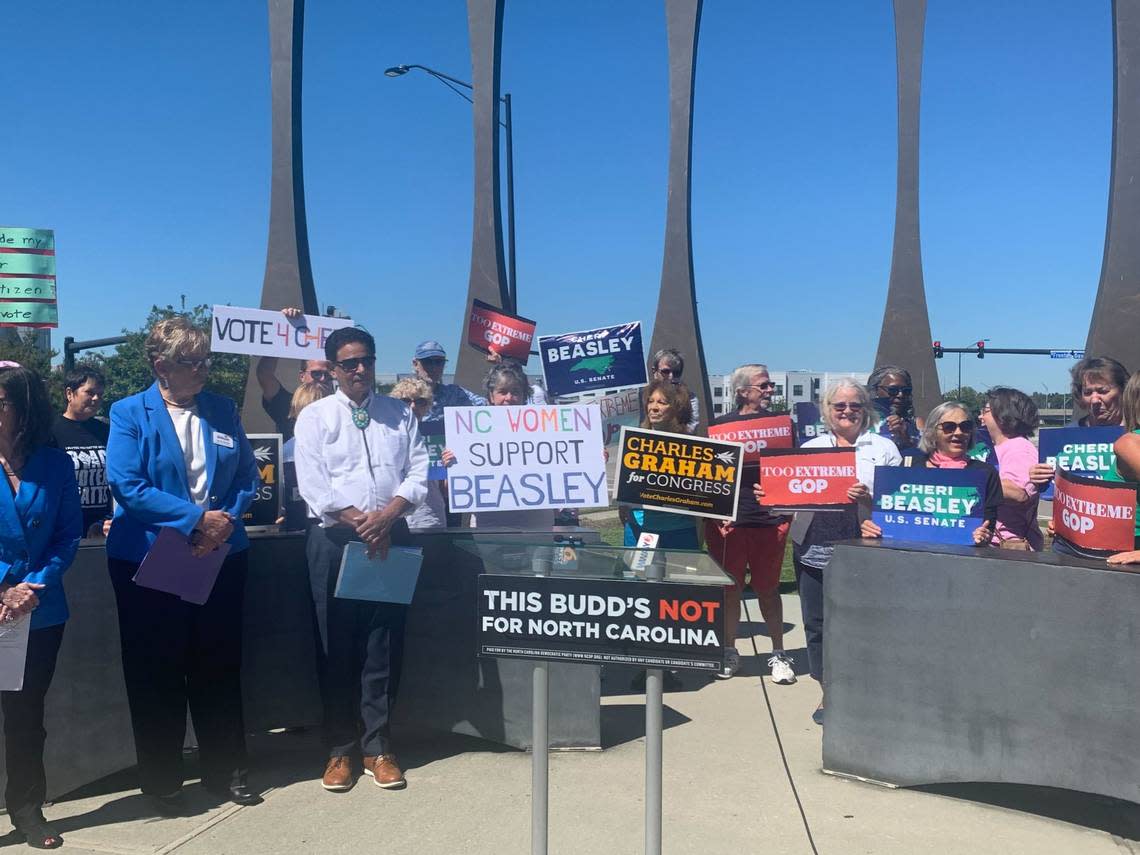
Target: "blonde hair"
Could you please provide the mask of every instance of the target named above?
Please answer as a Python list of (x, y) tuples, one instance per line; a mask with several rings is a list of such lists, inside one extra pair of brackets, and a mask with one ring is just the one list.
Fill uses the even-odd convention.
[(424, 398), (432, 402), (434, 396), (431, 385), (420, 377), (408, 377), (399, 380), (391, 389), (390, 396), (398, 399), (409, 398)]
[(295, 420), (303, 409), (314, 402), (326, 397), (329, 393), (324, 386), (315, 382), (307, 382), (300, 385), (294, 392), (291, 399), (288, 417)]
[(1126, 430), (1130, 432), (1135, 431), (1140, 427), (1140, 371), (1136, 371), (1126, 382), (1122, 395), (1121, 406)]
[(210, 346), (208, 335), (193, 325), (186, 316), (178, 315), (155, 322), (145, 341), (145, 353), (149, 364), (153, 370), (156, 361), (160, 358), (170, 362), (187, 357), (191, 354), (208, 353)]

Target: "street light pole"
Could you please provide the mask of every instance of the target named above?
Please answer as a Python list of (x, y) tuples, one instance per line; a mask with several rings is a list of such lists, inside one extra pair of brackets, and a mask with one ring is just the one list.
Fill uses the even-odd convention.
[[(505, 93), (499, 98), (504, 106), (504, 120), (499, 123), (505, 130), (507, 197), (507, 207), (508, 301), (510, 305), (506, 307), (513, 313), (517, 313), (517, 293), (515, 237), (514, 184), (513, 159), (513, 133), (511, 99), (510, 93)], [(473, 91), (472, 84), (420, 64), (405, 64), (388, 68), (384, 72), (385, 76), (394, 78), (402, 76), (412, 69), (420, 69), (438, 80), (470, 103), (473, 101), (469, 96), (455, 88), (456, 85)]]

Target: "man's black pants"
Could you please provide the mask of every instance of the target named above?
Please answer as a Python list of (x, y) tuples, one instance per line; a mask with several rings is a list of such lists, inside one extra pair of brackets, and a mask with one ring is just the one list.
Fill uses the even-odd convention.
[[(400, 676), (403, 653), (406, 606), (336, 598), (334, 594), (345, 545), (359, 538), (348, 528), (323, 528), (313, 524), (308, 532), (307, 553), (312, 593), (318, 626), (318, 660), (324, 715), (323, 728), (324, 740), (329, 756), (375, 756), (390, 752), (390, 718)], [(398, 545), (411, 543), (405, 521), (401, 520), (392, 529), (392, 542)]]
[(182, 601), (177, 596), (136, 585), (132, 580), (139, 564), (109, 558), (109, 567), (117, 601), (123, 666), (137, 754), (142, 792), (162, 796), (177, 792), (184, 782), (182, 758), (188, 703), (198, 743), (203, 783), (209, 787), (224, 787), (244, 777), (248, 765), (243, 722), (241, 682), (243, 600), (248, 564), (247, 551), (226, 557), (208, 601), (200, 606)]

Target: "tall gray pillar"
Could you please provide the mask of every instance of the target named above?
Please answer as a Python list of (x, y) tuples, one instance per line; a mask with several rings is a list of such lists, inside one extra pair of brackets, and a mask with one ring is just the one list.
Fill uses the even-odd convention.
[(474, 150), (474, 209), (471, 262), (466, 308), (461, 325), (458, 354), (455, 365), (456, 383), (476, 391), (480, 390), (487, 367), (483, 354), (466, 344), (469, 313), (474, 298), (500, 308), (508, 305), (501, 218), (499, 145), (500, 73), (500, 55), (504, 0), (467, 0), (470, 48), (472, 63)]
[(691, 179), (693, 108), (697, 47), (702, 0), (665, 0), (669, 60), (670, 136), (666, 223), (662, 276), (649, 356), (662, 347), (674, 347), (681, 351), (686, 361), (684, 379), (699, 399), (702, 426), (706, 425), (711, 413), (711, 398), (698, 318), (692, 254), (691, 225)]
[[(268, 0), (270, 45), (272, 122), (272, 162), (269, 229), (266, 264), (260, 303), (263, 309), (281, 309), (291, 306), (301, 307), (307, 314), (320, 314), (311, 270), (305, 210), (302, 159), (302, 50), (304, 19), (304, 0)], [(242, 412), (243, 424), (247, 432), (268, 432), (275, 428), (260, 404), (261, 393), (255, 377), (256, 358), (252, 357)], [(278, 376), (290, 389), (295, 383), (297, 364), (287, 361), (279, 365)]]
[(1086, 343), (1086, 354), (1090, 356), (1110, 356), (1119, 360), (1131, 371), (1140, 370), (1140, 215), (1140, 184), (1136, 180), (1140, 165), (1140, 58), (1140, 0), (1113, 0), (1114, 70), (1113, 129), (1109, 203), (1105, 245), (1101, 276)]
[(922, 418), (942, 399), (931, 345), (932, 339), (922, 271), (919, 225), (919, 127), (922, 61), (926, 0), (893, 0), (896, 36), (898, 104), (898, 149), (895, 230), (888, 292), (875, 365), (892, 364), (906, 368), (912, 375), (916, 413)]

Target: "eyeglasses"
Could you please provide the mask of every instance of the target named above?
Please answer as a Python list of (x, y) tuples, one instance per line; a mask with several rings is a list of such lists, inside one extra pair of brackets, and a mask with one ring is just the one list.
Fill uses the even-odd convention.
[(431, 404), (432, 399), (424, 397), (402, 397), (400, 400), (409, 405), (425, 406)]
[(309, 370), (308, 374), (312, 380), (319, 382), (328, 381), (331, 377), (331, 372), (324, 370)]
[(662, 377), (667, 377), (676, 379), (680, 379), (682, 375), (682, 370), (678, 369), (677, 370), (669, 368), (657, 368), (654, 372)]
[(861, 412), (863, 409), (863, 404), (858, 402), (836, 402), (831, 404), (832, 409), (838, 412), (843, 412), (847, 411), (856, 412)]
[(973, 432), (974, 428), (974, 423), (972, 420), (962, 421), (963, 422), (946, 421), (939, 423), (939, 428), (945, 435), (951, 435), (959, 430), (964, 433), (969, 434)]
[(445, 365), (447, 361), (445, 357), (428, 357), (417, 360), (423, 365), (433, 367)]
[(335, 362), (341, 369), (347, 373), (355, 373), (360, 366), (364, 366), (367, 370), (374, 367), (376, 360), (376, 356), (369, 356), (351, 358)]
[(903, 396), (910, 396), (913, 391), (913, 387), (909, 386), (879, 386), (878, 388), (884, 392), (890, 397)]
[(773, 382), (766, 382), (758, 384), (751, 384), (744, 388), (753, 388), (763, 390), (770, 390), (776, 388), (776, 384)]
[(201, 359), (179, 359), (175, 360), (176, 364), (190, 368), (193, 371), (204, 369), (209, 369), (211, 366), (211, 358), (203, 358)]
[(980, 412), (983, 414), (992, 413), (992, 408), (988, 403), (982, 407)]

